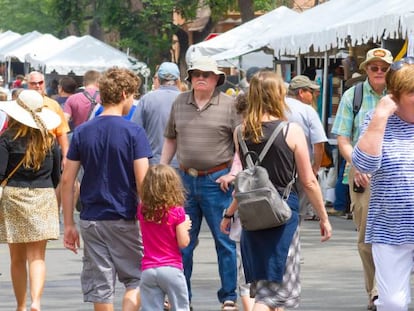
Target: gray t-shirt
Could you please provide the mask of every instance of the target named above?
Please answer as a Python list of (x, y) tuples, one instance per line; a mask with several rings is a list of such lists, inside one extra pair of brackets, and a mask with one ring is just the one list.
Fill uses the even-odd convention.
[(288, 121), (297, 123), (301, 126), (304, 131), (308, 144), (310, 157), (313, 159), (313, 145), (319, 143), (328, 141), (326, 134), (319, 116), (315, 110), (309, 105), (305, 104), (300, 101), (290, 97), (286, 97), (286, 103), (289, 108), (286, 112), (286, 114)]
[[(174, 86), (169, 86), (161, 85), (159, 88), (145, 95), (141, 98), (137, 107), (131, 119), (131, 121), (143, 127), (146, 133), (152, 149), (153, 154), (153, 158), (149, 159), (150, 164), (159, 164), (164, 140), (164, 132), (171, 110), (172, 105), (176, 98), (180, 93), (179, 89)], [(174, 157), (171, 162), (171, 166), (178, 168), (178, 164), (176, 158)]]

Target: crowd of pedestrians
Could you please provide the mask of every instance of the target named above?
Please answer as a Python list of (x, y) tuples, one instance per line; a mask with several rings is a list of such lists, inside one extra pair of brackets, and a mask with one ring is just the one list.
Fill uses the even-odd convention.
[[(47, 97), (45, 76), (36, 70), (14, 81), (18, 89), (12, 100), (0, 99), (0, 180), (2, 184), (0, 202), (0, 243), (8, 243), (11, 261), (11, 275), (17, 311), (25, 311), (27, 302), (26, 286), (30, 285), (30, 311), (40, 311), (42, 294), (46, 279), (45, 256), (47, 241), (59, 238), (59, 212), (63, 210), (63, 246), (77, 254), (83, 240), (81, 281), (83, 301), (92, 303), (95, 311), (114, 311), (115, 284), (118, 279), (124, 286), (122, 310), (198, 310), (191, 302), (196, 292), (192, 287), (193, 260), (197, 247), (202, 221), (206, 222), (214, 242), (220, 279), (217, 290), (217, 309), (225, 311), (281, 311), (298, 306), (300, 297), (300, 220), (319, 220), (321, 242), (329, 240), (333, 233), (318, 178), (327, 134), (314, 106), (320, 91), (320, 85), (303, 75), (297, 75), (287, 85), (278, 74), (269, 69), (251, 68), (237, 98), (219, 90), (226, 80), (226, 74), (211, 57), (201, 56), (191, 60), (185, 73), (173, 62), (164, 62), (157, 67), (152, 91), (137, 98), (141, 79), (129, 69), (111, 68), (102, 73), (92, 70), (85, 72), (82, 88), (72, 77), (64, 77), (57, 81), (57, 93)], [(351, 208), (358, 235), (358, 249), (362, 262), (369, 310), (406, 311), (410, 300), (410, 278), (413, 261), (413, 219), (412, 140), (414, 73), (414, 60), (408, 57), (394, 63), (390, 50), (376, 48), (369, 50), (359, 69), (366, 72), (360, 108), (354, 109), (355, 85), (347, 90), (341, 99), (332, 130), (337, 137), (339, 151), (345, 163), (339, 180), (350, 185)], [(249, 149), (259, 154), (275, 128), (285, 119), (289, 123), (277, 137), (260, 165), (266, 168), (276, 189), (282, 191), (295, 175), (295, 183), (287, 201), (293, 215), (286, 224), (266, 230), (250, 231), (241, 228), (232, 184), (236, 176), (246, 165), (235, 130), (241, 124), (242, 136)], [(79, 224), (74, 221), (75, 207), (79, 210)], [(242, 298), (242, 307), (237, 303), (239, 294)]]

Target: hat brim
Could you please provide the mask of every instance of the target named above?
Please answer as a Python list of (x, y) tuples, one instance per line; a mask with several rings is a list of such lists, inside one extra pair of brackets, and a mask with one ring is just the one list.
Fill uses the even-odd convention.
[(383, 58), (377, 57), (373, 57), (371, 58), (366, 60), (361, 63), (359, 67), (360, 70), (365, 70), (368, 63), (376, 61), (382, 61), (388, 64), (392, 64), (394, 62), (391, 60), (388, 61)]
[(310, 88), (314, 90), (320, 90), (320, 86), (317, 84), (312, 84), (308, 86)]
[[(17, 103), (16, 101), (4, 101), (0, 103), (0, 110), (4, 111), (7, 115), (19, 122), (27, 126), (37, 129), (39, 129), (31, 114)], [(35, 113), (44, 123), (47, 129), (51, 130), (59, 126), (62, 120), (58, 114), (47, 108), (43, 107), (41, 111)]]
[(220, 86), (225, 83), (224, 82), (226, 77), (225, 73), (219, 70), (211, 70), (210, 68), (206, 68), (199, 67), (195, 68), (192, 68), (188, 69), (187, 74), (186, 81), (190, 82), (191, 84), (191, 72), (195, 70), (199, 70), (205, 72), (212, 72), (217, 75), (219, 75), (219, 78), (217, 82), (217, 86)]

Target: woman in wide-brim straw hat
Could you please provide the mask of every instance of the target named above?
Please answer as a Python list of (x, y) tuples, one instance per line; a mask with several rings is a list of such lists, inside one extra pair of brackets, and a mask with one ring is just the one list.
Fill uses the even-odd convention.
[(38, 92), (30, 90), (23, 90), (15, 101), (0, 102), (0, 110), (6, 113), (9, 119), (7, 129), (0, 137), (0, 181), (8, 180), (3, 192), (0, 202), (0, 243), (8, 243), (11, 260), (11, 277), (17, 305), (16, 310), (26, 310), (26, 298), (27, 278), (30, 278), (31, 311), (40, 310), (40, 303), (45, 281), (45, 253), (47, 240), (57, 239), (59, 235), (59, 223), (57, 202), (54, 189), (58, 183), (60, 175), (60, 154), (53, 136), (48, 132), (59, 125), (61, 121), (60, 116), (43, 106), (43, 98)]

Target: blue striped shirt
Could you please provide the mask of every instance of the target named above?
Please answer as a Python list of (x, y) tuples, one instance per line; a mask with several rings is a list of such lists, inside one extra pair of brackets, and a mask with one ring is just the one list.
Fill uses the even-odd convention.
[[(362, 172), (368, 173), (372, 173), (371, 186), (371, 196), (370, 198), (365, 241), (367, 243), (381, 243), (395, 245), (414, 243), (414, 124), (407, 123), (395, 115), (393, 115), (388, 119), (382, 144), (381, 154), (378, 156), (372, 156), (362, 152), (357, 146), (354, 150), (352, 156), (353, 165)], [(362, 133), (365, 131), (372, 116), (372, 112), (367, 114), (362, 129)]]

